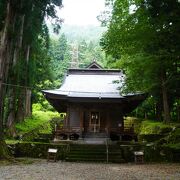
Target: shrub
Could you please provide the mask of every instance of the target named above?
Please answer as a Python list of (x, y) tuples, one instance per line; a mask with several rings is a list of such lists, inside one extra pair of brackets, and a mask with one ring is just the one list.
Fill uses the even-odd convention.
[(47, 154), (48, 148), (54, 148), (58, 149), (57, 158), (58, 159), (64, 160), (66, 156), (69, 151), (68, 145), (66, 144), (56, 144), (46, 143), (28, 142), (20, 142), (22, 143), (12, 144), (14, 145), (9, 145), (9, 147), (11, 150), (14, 149), (14, 153), (15, 157), (24, 157), (41, 158), (47, 158)]
[(16, 128), (18, 133), (19, 138), (21, 135), (24, 139), (25, 140), (32, 140), (34, 138), (38, 138), (38, 136), (36, 136), (40, 133), (45, 134), (50, 134), (52, 133), (52, 129), (50, 125), (50, 122), (53, 118), (58, 117), (59, 117), (59, 113), (57, 113), (49, 111), (46, 112), (42, 111), (33, 111), (32, 117), (26, 118), (23, 122), (16, 124)]
[(164, 137), (163, 135), (159, 134), (141, 134), (138, 136), (138, 140), (140, 141), (151, 142), (157, 141)]
[(159, 133), (162, 134), (166, 134), (171, 132), (173, 128), (169, 126), (166, 126), (161, 128)]
[(180, 143), (175, 143), (177, 144), (166, 144), (162, 146), (164, 150), (165, 156), (166, 154), (166, 159), (171, 162), (180, 162)]
[(167, 138), (167, 141), (170, 143), (175, 144), (180, 142), (180, 128), (175, 128), (169, 135)]

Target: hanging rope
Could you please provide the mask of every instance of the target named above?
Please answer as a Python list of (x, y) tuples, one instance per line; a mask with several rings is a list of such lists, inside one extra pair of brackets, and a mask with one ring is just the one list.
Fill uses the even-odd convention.
[(35, 89), (35, 88), (27, 86), (18, 85), (6, 83), (0, 83), (5, 86), (18, 87), (26, 89), (32, 89), (30, 90), (34, 89)]
[(4, 83), (2, 83), (2, 85), (15, 87), (19, 87), (29, 89), (34, 89), (31, 87), (25, 86), (12, 84)]

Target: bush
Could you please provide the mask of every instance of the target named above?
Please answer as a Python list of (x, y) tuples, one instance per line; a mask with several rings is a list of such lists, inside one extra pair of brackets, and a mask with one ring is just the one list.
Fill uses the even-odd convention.
[(167, 141), (170, 143), (175, 144), (180, 142), (180, 128), (175, 128), (169, 135), (167, 138)]
[(41, 104), (40, 103), (36, 103), (32, 105), (33, 112), (34, 111), (40, 111), (44, 110)]
[(54, 118), (55, 118), (59, 117), (59, 113), (57, 113), (49, 111), (46, 112), (42, 111), (33, 111), (32, 117), (26, 118), (23, 122), (16, 124), (17, 134), (17, 135), (20, 139), (20, 136), (22, 139), (27, 141), (27, 140), (31, 141), (35, 138), (38, 138), (40, 133), (45, 134), (52, 134), (52, 128), (50, 125), (51, 120)]
[(166, 134), (171, 132), (173, 128), (169, 126), (164, 126), (166, 127), (162, 127), (159, 132), (161, 134)]
[(163, 134), (168, 133), (173, 129), (173, 125), (169, 125), (162, 123), (164, 122), (160, 122), (149, 120), (144, 120), (146, 121), (142, 121), (141, 126), (139, 133), (140, 134)]
[(162, 146), (164, 150), (164, 152), (168, 161), (173, 162), (180, 162), (180, 143), (176, 143), (178, 144), (166, 144)]
[(162, 153), (163, 151), (162, 147), (155, 144), (147, 144), (144, 148), (144, 155), (145, 161), (150, 162), (161, 162), (166, 161), (166, 158), (164, 154)]
[(159, 134), (141, 134), (138, 136), (138, 140), (140, 141), (151, 142), (157, 141), (164, 137), (163, 135)]
[(23, 142), (19, 143), (10, 145), (9, 143), (9, 147), (11, 150), (14, 149), (14, 153), (15, 157), (24, 157), (41, 158), (47, 158), (47, 154), (48, 148), (54, 148), (58, 149), (57, 158), (58, 159), (64, 160), (66, 156), (69, 151), (69, 145), (65, 144), (56, 144), (46, 143), (28, 142)]

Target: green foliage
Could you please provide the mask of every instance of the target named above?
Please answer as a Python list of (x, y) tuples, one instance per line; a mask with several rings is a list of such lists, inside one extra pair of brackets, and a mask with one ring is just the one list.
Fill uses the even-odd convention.
[[(159, 106), (163, 103), (164, 107), (159, 109), (162, 117), (162, 109), (164, 112), (164, 120), (169, 122), (169, 106), (172, 110), (174, 102), (178, 99), (179, 95), (178, 91), (179, 87), (179, 79), (178, 75), (179, 71), (178, 65), (180, 45), (177, 43), (180, 39), (179, 33), (180, 23), (179, 17), (180, 13), (180, 4), (178, 1), (164, 0), (163, 1), (149, 0), (132, 1), (126, 0), (115, 0), (113, 5), (112, 16), (108, 24), (108, 30), (104, 35), (101, 41), (101, 44), (107, 55), (113, 57), (110, 62), (113, 66), (121, 68), (126, 72), (126, 84), (124, 87), (124, 92), (135, 92), (139, 91), (148, 92), (154, 99), (155, 103)], [(132, 12), (133, 5), (134, 7)]]
[(161, 122), (152, 121), (148, 120), (144, 121), (142, 121), (140, 132), (140, 134), (160, 134), (161, 130), (162, 129), (170, 126), (168, 125), (166, 125)]
[(145, 146), (144, 147), (144, 158), (146, 162), (167, 162), (168, 158), (168, 155), (165, 155), (162, 147), (161, 146), (157, 146), (152, 143), (153, 144), (148, 144)]
[(58, 40), (54, 39), (51, 39), (50, 45), (49, 54), (51, 57), (51, 70), (53, 73), (53, 88), (59, 88), (59, 87), (63, 80), (65, 72), (66, 72), (69, 66), (70, 58), (71, 60), (70, 51), (70, 45), (68, 44), (66, 36), (63, 33), (59, 38)]
[(80, 65), (78, 65), (82, 68), (86, 68), (93, 60), (98, 61), (96, 62), (103, 66), (104, 68), (106, 65), (106, 59), (105, 54), (102, 50), (98, 43), (97, 42), (93, 42), (93, 41), (88, 42), (84, 40), (83, 40), (79, 42), (78, 43), (78, 48), (79, 52), (78, 54)]
[[(49, 42), (48, 30), (45, 24), (45, 18), (49, 17), (54, 18), (55, 22), (55, 28), (57, 31), (60, 26), (57, 22), (61, 22), (56, 14), (56, 5), (61, 6), (62, 2), (61, 0), (48, 0), (44, 1), (40, 0), (36, 1), (32, 0), (24, 1), (26, 0), (17, 1), (19, 0), (0, 0), (0, 39), (3, 41), (0, 41), (0, 76), (1, 83), (8, 83), (13, 85), (4, 86), (5, 85), (0, 84), (0, 131), (1, 140), (0, 143), (0, 158), (7, 158), (6, 144), (2, 142), (4, 129), (3, 128), (6, 123), (10, 135), (15, 135), (15, 123), (18, 122), (23, 121), (24, 117), (30, 114), (30, 107), (27, 102), (30, 98), (28, 96), (27, 89), (30, 89), (26, 87), (35, 87), (35, 84), (38, 84), (44, 77), (46, 73), (47, 77), (49, 74), (45, 69), (43, 64), (47, 63), (46, 66), (49, 67), (47, 62), (49, 61), (49, 57), (47, 57), (47, 50)], [(26, 131), (25, 125), (17, 125), (21, 130), (21, 128)], [(41, 80), (41, 73), (44, 69), (45, 74)], [(36, 123), (33, 123), (28, 126), (34, 127)], [(14, 85), (18, 85), (22, 88), (17, 88)], [(5, 98), (5, 104), (3, 103)], [(4, 113), (5, 109), (7, 111)]]
[[(56, 148), (58, 149), (57, 158), (58, 159), (64, 160), (66, 156), (69, 151), (68, 145), (62, 144), (54, 144), (48, 143), (30, 142), (22, 142), (15, 144), (15, 146), (14, 153), (15, 157), (24, 157), (41, 158), (47, 158), (47, 154), (48, 148)], [(12, 146), (13, 147), (14, 147), (14, 143)], [(10, 144), (8, 145), (11, 146)]]
[[(50, 87), (55, 88), (59, 88), (59, 87), (62, 82), (64, 78), (64, 76), (68, 68), (71, 67), (71, 62), (73, 58), (73, 49), (76, 47), (78, 49), (77, 51), (79, 67), (84, 68), (91, 63), (94, 59), (99, 63), (104, 66), (106, 66), (106, 58), (104, 53), (98, 43), (98, 38), (97, 41), (90, 41), (90, 39), (84, 40), (85, 39), (78, 40), (78, 38), (76, 35), (76, 40), (69, 40), (68, 32), (64, 32), (66, 33), (61, 34), (58, 40), (52, 38), (50, 42), (49, 56), (51, 57), (51, 63), (50, 68), (51, 66), (51, 72), (53, 72), (53, 80), (51, 86), (47, 87), (50, 88)], [(94, 33), (93, 37), (97, 38)], [(87, 31), (86, 33), (82, 33), (84, 34), (88, 33)]]
[(170, 132), (166, 139), (168, 143), (173, 144), (179, 143), (180, 141), (180, 127), (176, 127), (176, 129), (175, 127), (171, 133)]
[(166, 156), (166, 160), (172, 162), (180, 162), (180, 144), (179, 142), (175, 144), (165, 144), (161, 147), (163, 147), (163, 151)]
[(59, 117), (59, 114), (54, 112), (49, 111), (45, 112), (46, 111), (40, 111), (36, 109), (38, 109), (42, 106), (39, 105), (36, 105), (34, 106), (35, 110), (33, 110), (33, 112), (32, 117), (26, 118), (24, 122), (16, 124), (16, 128), (18, 132), (19, 136), (21, 133), (22, 135), (30, 132), (36, 129), (38, 129), (38, 132), (45, 133), (51, 133), (52, 131), (49, 121), (56, 117)]
[(163, 146), (166, 147), (167, 147), (171, 149), (180, 151), (180, 143), (175, 143), (177, 144), (169, 144)]

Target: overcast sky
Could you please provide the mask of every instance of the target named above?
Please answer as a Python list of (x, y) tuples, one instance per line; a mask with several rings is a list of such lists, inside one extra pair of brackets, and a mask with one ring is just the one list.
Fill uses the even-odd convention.
[(64, 19), (64, 24), (73, 25), (100, 25), (100, 21), (99, 23), (96, 17), (100, 14), (100, 12), (104, 10), (104, 8), (105, 0), (63, 0), (63, 5), (64, 7), (60, 10), (58, 12), (60, 18)]

